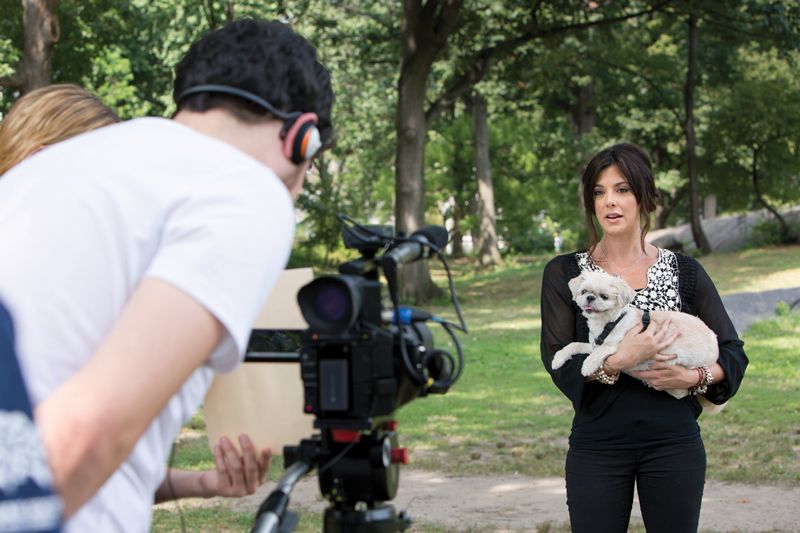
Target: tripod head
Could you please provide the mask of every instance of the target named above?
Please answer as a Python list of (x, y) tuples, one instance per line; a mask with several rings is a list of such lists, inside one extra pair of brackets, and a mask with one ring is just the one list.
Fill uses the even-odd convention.
[[(430, 226), (407, 237), (394, 236), (391, 227), (360, 225), (340, 214), (346, 247), (360, 251), (360, 257), (339, 266), (339, 275), (318, 278), (300, 289), (297, 302), (310, 328), (301, 334), (300, 363), (304, 392), (304, 411), (315, 416), (314, 425), (320, 432), (294, 446), (284, 447), (284, 459), (288, 474), (259, 510), (254, 531), (278, 531), (285, 513), (291, 487), (305, 473), (317, 467), (320, 490), (331, 505), (325, 511), (325, 532), (401, 532), (410, 525), (410, 519), (386, 503), (396, 495), (399, 479), (399, 465), (408, 463), (408, 451), (398, 445), (397, 423), (393, 415), (399, 407), (421, 396), (446, 393), (459, 378), (463, 368), (463, 353), (453, 329), (466, 331), (449, 270), (440, 251), (448, 241), (445, 228)], [(397, 274), (400, 265), (437, 255), (447, 270), (452, 302), (460, 323), (451, 323), (424, 311), (398, 306)], [(426, 322), (439, 323), (450, 337), (456, 349), (456, 356), (435, 347), (432, 333)], [(384, 276), (391, 305), (385, 309), (382, 296), (381, 272)]]

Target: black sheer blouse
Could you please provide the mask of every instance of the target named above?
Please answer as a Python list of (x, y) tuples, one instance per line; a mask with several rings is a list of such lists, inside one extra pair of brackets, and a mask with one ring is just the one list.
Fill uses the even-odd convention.
[[(587, 382), (579, 370), (587, 354), (577, 355), (557, 370), (552, 370), (553, 355), (564, 346), (574, 341), (588, 342), (588, 326), (578, 307), (573, 301), (567, 283), (584, 268), (590, 268), (584, 253), (574, 253), (556, 257), (546, 265), (543, 277), (541, 296), (541, 357), (556, 386), (571, 400), (575, 413), (570, 440), (572, 446), (600, 449), (615, 448), (630, 448), (674, 442), (689, 442), (699, 438), (699, 428), (695, 420), (703, 410), (694, 395), (678, 400), (663, 392), (648, 388), (640, 381), (623, 373), (615, 385), (611, 386), (595, 381)], [(653, 309), (677, 309), (698, 316), (717, 334), (720, 352), (718, 362), (725, 371), (725, 379), (710, 386), (705, 398), (717, 404), (725, 403), (739, 388), (748, 360), (743, 350), (743, 343), (738, 337), (713, 283), (701, 265), (691, 257), (660, 251), (659, 260), (648, 273), (648, 286), (641, 291), (634, 302), (637, 307)], [(679, 293), (660, 304), (658, 300), (668, 294), (672, 296), (671, 288)], [(652, 291), (654, 298), (640, 298), (643, 292), (648, 296)]]

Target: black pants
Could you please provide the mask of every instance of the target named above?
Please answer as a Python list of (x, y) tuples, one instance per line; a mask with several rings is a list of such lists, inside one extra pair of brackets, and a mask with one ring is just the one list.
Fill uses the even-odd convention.
[(645, 527), (648, 533), (696, 533), (698, 526), (706, 466), (706, 457), (702, 439), (693, 443), (677, 445), (667, 445), (631, 450), (597, 450), (569, 449), (566, 462), (567, 501), (573, 533), (625, 533), (628, 527), (633, 499), (634, 484), (636, 484)]

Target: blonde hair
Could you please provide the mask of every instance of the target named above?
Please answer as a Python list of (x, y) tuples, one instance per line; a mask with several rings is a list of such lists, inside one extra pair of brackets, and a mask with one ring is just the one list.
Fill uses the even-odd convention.
[(0, 177), (12, 167), (45, 146), (53, 144), (78, 134), (121, 121), (118, 116), (95, 96), (78, 86), (69, 84), (49, 85), (32, 91), (17, 100), (0, 124)]

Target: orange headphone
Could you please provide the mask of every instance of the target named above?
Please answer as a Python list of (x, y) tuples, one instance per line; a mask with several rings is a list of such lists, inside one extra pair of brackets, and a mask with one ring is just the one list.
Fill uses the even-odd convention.
[(295, 164), (300, 164), (313, 158), (322, 146), (319, 130), (316, 126), (318, 119), (316, 113), (288, 112), (280, 111), (266, 100), (248, 91), (234, 87), (223, 85), (209, 84), (192, 87), (182, 92), (177, 98), (178, 102), (191, 95), (204, 92), (221, 93), (239, 97), (262, 107), (277, 117), (285, 121), (284, 125), (281, 130), (281, 137), (283, 141), (283, 154)]

